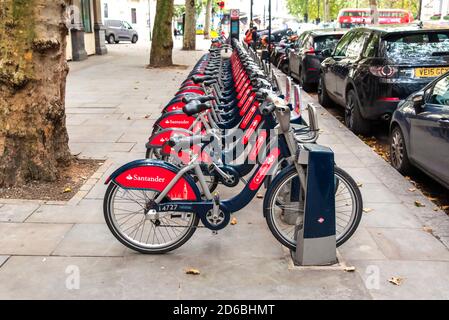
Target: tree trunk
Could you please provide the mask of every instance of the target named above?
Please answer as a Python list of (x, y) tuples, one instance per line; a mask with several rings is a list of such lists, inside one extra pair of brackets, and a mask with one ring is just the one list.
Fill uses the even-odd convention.
[(173, 45), (172, 26), (172, 20), (174, 12), (174, 0), (157, 0), (157, 5), (155, 21), (153, 31), (153, 36), (151, 48), (150, 62), (150, 66), (155, 67), (164, 67), (173, 65), (172, 54)]
[(378, 9), (377, 0), (371, 0), (369, 1), (370, 5), (371, 15), (372, 20), (372, 24), (377, 25), (379, 21), (379, 16)]
[(205, 25), (204, 32), (204, 39), (208, 39), (207, 40), (211, 39), (210, 33), (211, 31), (211, 27), (212, 9), (212, 0), (207, 0), (206, 9)]
[(31, 180), (53, 181), (58, 178), (59, 168), (70, 163), (72, 157), (69, 150), (65, 110), (65, 89), (68, 67), (65, 54), (67, 30), (65, 16), (65, 2), (61, 0), (1, 0), (0, 5), (0, 187), (9, 187), (23, 184)]
[(330, 21), (330, 0), (324, 0), (324, 21), (326, 22)]
[(186, 0), (185, 5), (186, 9), (185, 10), (185, 26), (183, 44), (183, 50), (196, 50), (196, 15), (195, 0)]

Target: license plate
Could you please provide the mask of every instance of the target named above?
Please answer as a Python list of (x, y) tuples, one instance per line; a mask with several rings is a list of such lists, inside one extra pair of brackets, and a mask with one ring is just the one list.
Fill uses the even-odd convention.
[(437, 77), (449, 71), (449, 67), (438, 67), (436, 68), (416, 68), (415, 71), (415, 77), (425, 78), (432, 77)]

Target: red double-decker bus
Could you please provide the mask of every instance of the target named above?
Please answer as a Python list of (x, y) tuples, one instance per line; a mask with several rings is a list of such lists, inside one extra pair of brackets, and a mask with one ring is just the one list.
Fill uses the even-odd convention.
[[(350, 27), (368, 24), (372, 24), (371, 11), (372, 10), (364, 8), (362, 9), (349, 9), (341, 9), (338, 16), (338, 21), (339, 25), (343, 28), (350, 28)], [(404, 24), (409, 23), (413, 21), (413, 17), (410, 11), (399, 9), (379, 9), (379, 24)]]

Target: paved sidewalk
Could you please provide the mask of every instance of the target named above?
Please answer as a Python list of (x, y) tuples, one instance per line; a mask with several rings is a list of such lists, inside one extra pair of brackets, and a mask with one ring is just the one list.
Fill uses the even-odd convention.
[[(411, 184), (390, 167), (368, 147), (322, 108), (320, 122), (323, 132), (319, 142), (333, 147), (339, 165), (350, 172), (361, 185), (366, 208), (374, 209), (364, 215), (360, 228), (351, 240), (339, 250), (346, 264), (356, 266), (356, 272), (318, 268), (292, 269), (288, 255), (270, 233), (262, 215), (262, 201), (257, 199), (236, 215), (239, 223), (222, 231), (216, 236), (205, 230), (198, 230), (192, 239), (180, 249), (164, 256), (147, 256), (135, 254), (118, 243), (106, 227), (102, 214), (102, 201), (105, 190), (104, 181), (109, 173), (126, 162), (144, 157), (144, 145), (154, 121), (203, 52), (185, 52), (175, 49), (175, 63), (189, 65), (187, 69), (150, 70), (144, 68), (149, 56), (147, 48), (123, 44), (110, 47), (109, 56), (93, 57), (86, 62), (71, 64), (67, 90), (67, 118), (72, 152), (81, 156), (106, 159), (102, 169), (92, 178), (75, 199), (66, 204), (33, 202), (0, 201), (0, 299), (122, 299), (334, 299), (449, 298), (449, 252), (444, 243), (449, 243), (449, 218), (441, 212), (434, 211), (431, 203), (418, 192), (410, 193)], [(78, 270), (80, 274), (80, 290), (70, 290), (71, 277)], [(200, 276), (185, 275), (185, 270), (192, 267), (201, 270)], [(400, 287), (387, 281), (392, 277), (404, 278)], [(415, 199), (427, 205), (423, 208), (414, 207)], [(222, 197), (230, 196), (230, 190), (223, 190)], [(430, 227), (440, 239), (430, 233)]]

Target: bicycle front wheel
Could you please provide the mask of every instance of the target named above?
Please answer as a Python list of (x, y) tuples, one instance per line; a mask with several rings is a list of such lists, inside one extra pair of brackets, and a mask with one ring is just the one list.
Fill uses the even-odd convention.
[[(300, 186), (298, 173), (293, 165), (291, 168), (281, 173), (279, 177), (273, 181), (268, 190), (264, 200), (264, 214), (271, 232), (280, 243), (292, 250), (296, 250), (295, 231), (295, 227), (298, 222), (301, 223), (304, 212), (304, 191)], [(341, 245), (349, 239), (356, 230), (361, 220), (363, 205), (362, 197), (359, 189), (357, 185), (350, 175), (340, 168), (335, 167), (335, 194), (336, 236), (337, 246)], [(298, 187), (297, 194), (292, 195), (292, 187), (295, 183)]]
[(104, 201), (104, 215), (107, 225), (114, 236), (124, 245), (136, 251), (147, 254), (162, 254), (177, 249), (191, 238), (199, 224), (199, 218), (195, 213), (173, 212), (165, 212), (154, 215), (149, 214), (148, 209), (151, 204), (158, 196), (157, 192), (149, 190), (132, 190), (124, 189), (112, 182), (109, 186), (106, 193)]

